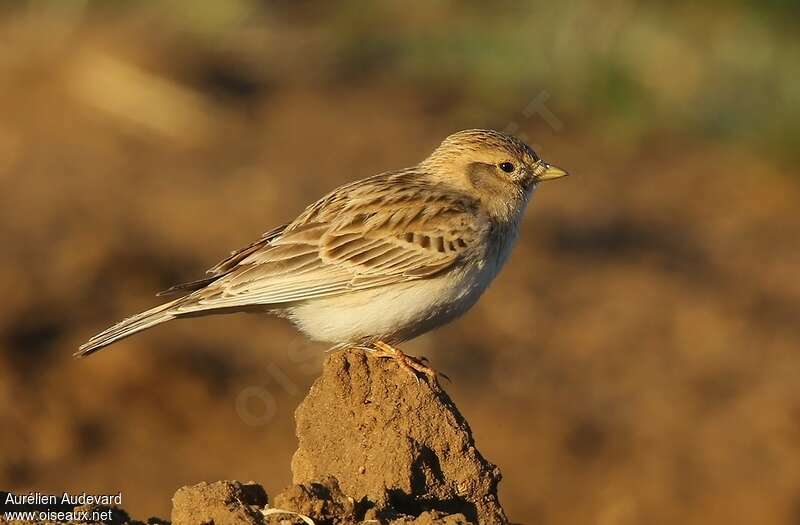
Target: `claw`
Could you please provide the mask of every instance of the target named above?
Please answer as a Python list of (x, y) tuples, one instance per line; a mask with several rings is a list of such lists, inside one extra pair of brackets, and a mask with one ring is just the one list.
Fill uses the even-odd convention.
[(438, 373), (427, 365), (428, 359), (423, 357), (421, 358), (415, 358), (407, 355), (398, 349), (382, 341), (373, 342), (374, 351), (373, 355), (380, 358), (389, 358), (394, 360), (403, 369), (410, 373), (419, 384), (420, 380), (420, 374), (437, 384), (437, 376), (441, 376), (450, 381), (450, 378), (443, 374)]

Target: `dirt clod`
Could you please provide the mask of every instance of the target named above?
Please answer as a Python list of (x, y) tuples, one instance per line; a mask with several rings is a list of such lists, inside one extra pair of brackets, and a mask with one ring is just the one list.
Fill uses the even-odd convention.
[(358, 522), (360, 517), (364, 513), (357, 510), (356, 502), (341, 491), (338, 482), (335, 478), (330, 477), (319, 482), (306, 485), (292, 485), (276, 496), (271, 507), (279, 509), (290, 510), (309, 517), (314, 520), (317, 525), (335, 525)]
[(296, 412), (298, 447), (292, 462), (293, 479), (296, 484), (307, 485), (331, 477), (337, 478), (342, 493), (374, 509), (376, 517), (392, 519), (397, 515), (420, 516), (429, 511), (461, 515), (471, 522), (486, 524), (508, 523), (497, 497), (497, 485), (501, 478), (499, 470), (483, 458), (476, 448), (469, 426), (447, 394), (436, 385), (416, 381), (390, 361), (370, 358), (360, 351), (345, 351), (332, 354), (326, 361), (322, 374)]
[(394, 520), (391, 525), (466, 525), (470, 523), (463, 514), (447, 514), (437, 511), (428, 511), (424, 512), (414, 519), (409, 520), (405, 519)]
[(235, 481), (220, 481), (213, 483), (207, 483), (203, 482), (196, 485), (183, 487), (176, 492), (173, 498), (173, 507), (171, 515), (172, 525), (197, 525), (201, 524), (218, 525), (256, 525), (263, 524), (264, 520), (260, 510), (267, 504), (267, 495), (261, 486), (252, 482), (246, 483)]

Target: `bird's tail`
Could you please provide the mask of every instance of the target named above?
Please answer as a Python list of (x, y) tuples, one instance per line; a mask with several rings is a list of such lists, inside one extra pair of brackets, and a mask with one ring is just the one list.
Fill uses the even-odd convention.
[(121, 321), (93, 337), (79, 348), (73, 355), (77, 357), (85, 357), (117, 341), (175, 318), (178, 313), (173, 309), (184, 297), (166, 303)]

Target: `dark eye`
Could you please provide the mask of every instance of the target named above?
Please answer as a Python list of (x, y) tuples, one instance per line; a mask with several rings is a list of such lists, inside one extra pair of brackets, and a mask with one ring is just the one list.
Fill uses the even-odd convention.
[(509, 162), (504, 162), (498, 165), (503, 172), (509, 173), (513, 172), (515, 168), (513, 164)]

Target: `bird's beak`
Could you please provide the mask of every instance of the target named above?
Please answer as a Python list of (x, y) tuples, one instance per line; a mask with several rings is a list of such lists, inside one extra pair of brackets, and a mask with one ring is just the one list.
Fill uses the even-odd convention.
[(536, 182), (551, 180), (563, 177), (569, 175), (566, 171), (562, 169), (557, 167), (543, 162), (542, 165), (544, 169), (536, 178)]

